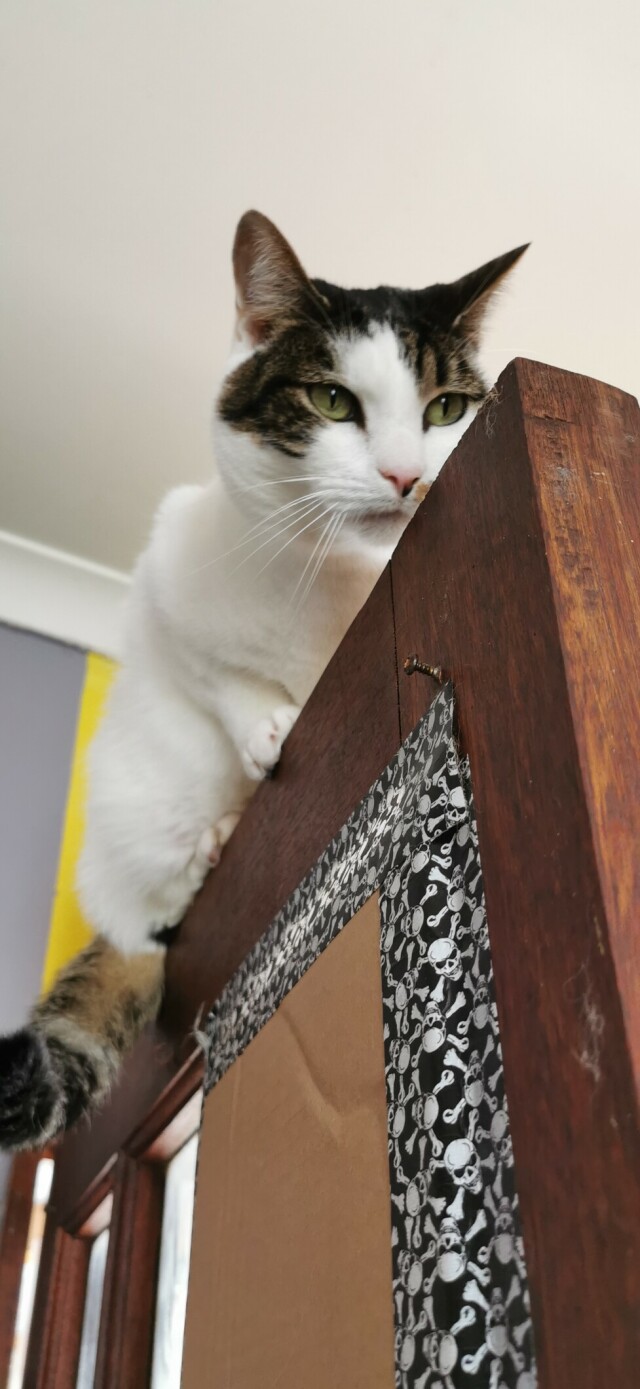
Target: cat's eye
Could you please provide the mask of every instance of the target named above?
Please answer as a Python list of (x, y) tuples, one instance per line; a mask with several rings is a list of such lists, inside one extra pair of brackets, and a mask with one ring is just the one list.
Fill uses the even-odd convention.
[(330, 383), (319, 383), (308, 386), (308, 393), (310, 401), (322, 416), (329, 420), (337, 422), (343, 422), (360, 419), (360, 408), (356, 397), (344, 387)]
[(450, 425), (460, 420), (466, 412), (467, 404), (467, 397), (458, 393), (446, 393), (434, 399), (428, 404), (424, 413), (423, 422), (425, 429), (428, 425), (441, 426)]

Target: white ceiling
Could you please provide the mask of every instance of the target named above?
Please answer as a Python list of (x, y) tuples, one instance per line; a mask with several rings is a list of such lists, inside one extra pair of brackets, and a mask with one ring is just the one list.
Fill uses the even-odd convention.
[(129, 569), (161, 493), (174, 482), (205, 477), (210, 466), (209, 421), (213, 386), (224, 364), (233, 310), (228, 256), (236, 218), (247, 206), (258, 206), (280, 224), (311, 273), (347, 283), (395, 282), (414, 286), (457, 275), (527, 239), (534, 241), (494, 322), (488, 361), (495, 374), (512, 355), (527, 355), (600, 377), (636, 393), (640, 384), (638, 325), (640, 321), (639, 26), (637, 0), (538, 0), (534, 6), (500, 0), (323, 0), (322, 5), (301, 0), (108, 0), (4, 0), (1, 13), (0, 133), (4, 200), (2, 256), (0, 528), (118, 569)]

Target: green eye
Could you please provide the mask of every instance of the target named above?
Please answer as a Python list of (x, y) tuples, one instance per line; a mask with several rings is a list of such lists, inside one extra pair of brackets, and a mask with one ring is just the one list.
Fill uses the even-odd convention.
[(311, 402), (321, 415), (332, 421), (341, 422), (357, 419), (359, 414), (359, 407), (355, 396), (343, 387), (329, 383), (309, 385), (308, 392)]
[(467, 410), (467, 398), (463, 395), (455, 393), (448, 393), (440, 396), (430, 402), (426, 408), (423, 421), (425, 426), (429, 425), (440, 426), (450, 425), (460, 420)]

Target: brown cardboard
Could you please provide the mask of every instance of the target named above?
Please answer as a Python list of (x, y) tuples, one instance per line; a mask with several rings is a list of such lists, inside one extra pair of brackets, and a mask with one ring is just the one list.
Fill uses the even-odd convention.
[(390, 1198), (382, 1021), (378, 900), (373, 896), (319, 958), (204, 1102), (182, 1384), (184, 1389), (394, 1389)]

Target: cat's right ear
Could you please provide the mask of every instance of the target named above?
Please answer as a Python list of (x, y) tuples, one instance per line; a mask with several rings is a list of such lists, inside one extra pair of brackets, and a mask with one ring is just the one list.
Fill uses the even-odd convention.
[(235, 277), (239, 336), (246, 338), (255, 346), (265, 342), (288, 323), (295, 321), (296, 313), (305, 297), (313, 293), (312, 286), (289, 244), (271, 221), (258, 211), (248, 211), (240, 220), (236, 232), (233, 250), (233, 264)]

